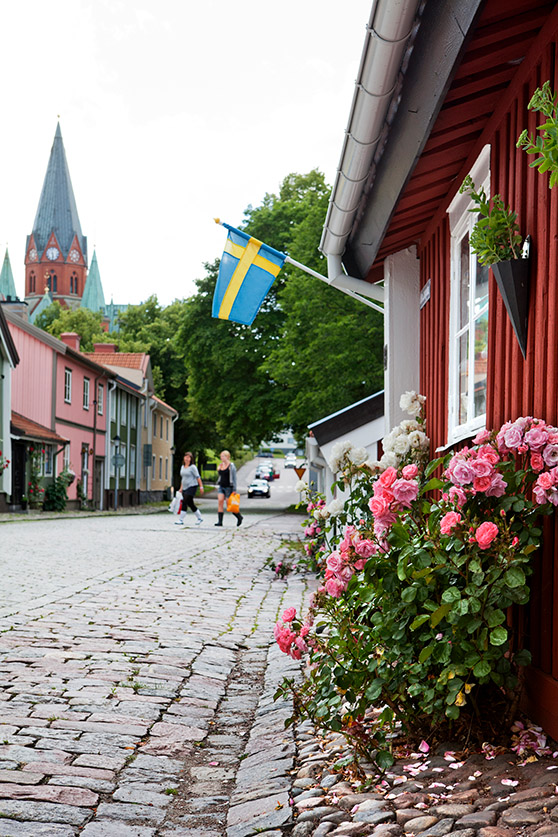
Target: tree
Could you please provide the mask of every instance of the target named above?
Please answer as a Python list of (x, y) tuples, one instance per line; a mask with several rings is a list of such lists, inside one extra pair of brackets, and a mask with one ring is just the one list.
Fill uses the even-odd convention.
[(68, 309), (63, 309), (58, 302), (55, 302), (37, 317), (36, 324), (54, 336), (59, 338), (62, 333), (69, 332), (74, 332), (80, 335), (81, 339), (80, 349), (84, 352), (93, 352), (93, 344), (97, 342), (106, 342), (110, 339), (102, 329), (102, 315), (101, 311), (93, 312), (86, 308)]
[[(272, 287), (251, 327), (211, 318), (211, 307), (218, 269), (217, 262), (206, 266), (206, 277), (197, 281), (198, 293), (187, 302), (185, 319), (181, 331), (188, 371), (190, 412), (208, 427), (212, 424), (226, 446), (238, 445), (241, 441), (257, 443), (290, 426), (302, 437), (309, 423), (374, 392), (382, 386), (382, 316), (286, 263)], [(251, 235), (319, 271), (325, 272), (324, 260), (317, 250), (330, 192), (320, 171), (314, 170), (305, 175), (291, 174), (281, 184), (278, 195), (266, 194), (260, 207), (246, 209), (244, 227)]]

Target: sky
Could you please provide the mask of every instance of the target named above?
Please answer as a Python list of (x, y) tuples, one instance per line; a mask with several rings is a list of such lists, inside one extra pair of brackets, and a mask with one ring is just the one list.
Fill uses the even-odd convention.
[(3, 129), (0, 141), (0, 243), (8, 246), (17, 292), (23, 298), (26, 236), (31, 233), (58, 119), (60, 124), (82, 229), (88, 240), (89, 262), (95, 248), (106, 301), (136, 304), (155, 293), (163, 305), (196, 292), (195, 279), (204, 275), (203, 264), (221, 256), (227, 233), (213, 222), (214, 216), (239, 227), (248, 205), (259, 206), (266, 193), (276, 193), (284, 176), (319, 168), (331, 185), (337, 169), (373, 0), (284, 0), (279, 4), (259, 0), (60, 0), (3, 3), (0, 69), (3, 79)]

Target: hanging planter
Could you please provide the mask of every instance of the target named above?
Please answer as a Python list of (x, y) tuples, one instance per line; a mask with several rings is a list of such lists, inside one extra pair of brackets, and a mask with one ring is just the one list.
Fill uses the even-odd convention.
[(479, 263), (491, 267), (519, 344), (524, 360), (526, 358), (529, 288), (529, 258), (530, 240), (529, 235), (523, 243), (517, 220), (517, 214), (505, 205), (500, 195), (495, 195), (490, 202), (481, 186), (477, 192), (471, 177), (467, 175), (460, 189), (461, 193), (468, 192), (475, 206), (469, 210), (478, 216), (470, 238), (471, 249), (477, 256)]
[(503, 261), (492, 264), (492, 270), (499, 290), (511, 322), (524, 359), (526, 358), (528, 318), (530, 261), (528, 257)]

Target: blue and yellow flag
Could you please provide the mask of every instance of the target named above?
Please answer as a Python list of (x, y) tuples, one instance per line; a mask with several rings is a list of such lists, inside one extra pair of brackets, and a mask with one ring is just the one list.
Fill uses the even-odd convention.
[(266, 295), (284, 263), (286, 255), (251, 237), (247, 233), (225, 224), (222, 225), (229, 231), (222, 258), (213, 300), (212, 316), (248, 325), (252, 323), (259, 310)]

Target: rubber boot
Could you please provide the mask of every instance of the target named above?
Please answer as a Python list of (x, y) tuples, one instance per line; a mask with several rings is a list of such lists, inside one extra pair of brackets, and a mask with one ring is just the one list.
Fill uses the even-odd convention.
[(224, 512), (218, 512), (218, 522), (213, 525), (221, 527), (223, 526), (223, 520)]
[(235, 518), (236, 516), (237, 522), (237, 527), (241, 525), (243, 520), (243, 517), (241, 513), (234, 513)]

